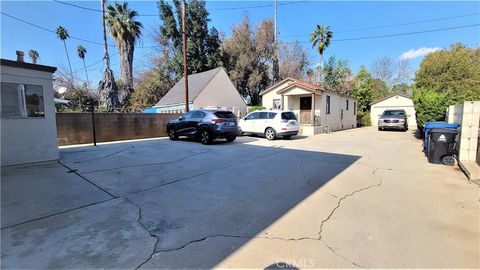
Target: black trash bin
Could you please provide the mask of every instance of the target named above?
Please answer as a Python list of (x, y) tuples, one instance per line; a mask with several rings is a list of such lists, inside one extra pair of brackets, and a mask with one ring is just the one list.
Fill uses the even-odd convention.
[(434, 128), (429, 131), (429, 144), (427, 156), (430, 163), (450, 165), (454, 165), (454, 159), (453, 157), (455, 149), (455, 141), (458, 130), (454, 129), (442, 128)]

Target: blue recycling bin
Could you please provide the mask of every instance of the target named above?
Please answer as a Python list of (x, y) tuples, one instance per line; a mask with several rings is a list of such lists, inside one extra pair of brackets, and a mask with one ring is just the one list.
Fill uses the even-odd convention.
[(424, 135), (425, 133), (424, 143), (423, 148), (424, 146), (424, 153), (427, 155), (429, 151), (429, 133), (431, 129), (436, 128), (455, 129), (455, 130), (459, 128), (461, 126), (458, 124), (450, 124), (446, 122), (426, 122), (424, 128)]

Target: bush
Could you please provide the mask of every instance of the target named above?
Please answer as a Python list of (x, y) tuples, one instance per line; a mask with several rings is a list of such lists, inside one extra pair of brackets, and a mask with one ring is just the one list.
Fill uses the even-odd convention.
[(256, 110), (260, 110), (265, 108), (264, 107), (260, 105), (256, 105), (258, 106), (248, 106), (248, 113), (252, 112)]
[(420, 127), (424, 127), (425, 123), (431, 121), (444, 121), (446, 116), (446, 111), (449, 105), (455, 102), (451, 99), (451, 95), (450, 91), (438, 92), (432, 89), (417, 88), (413, 90), (413, 100), (415, 107), (416, 112), (417, 124)]
[(365, 111), (365, 112), (358, 111), (357, 116), (357, 126), (361, 127), (364, 126), (371, 126), (371, 122), (370, 113), (369, 111)]

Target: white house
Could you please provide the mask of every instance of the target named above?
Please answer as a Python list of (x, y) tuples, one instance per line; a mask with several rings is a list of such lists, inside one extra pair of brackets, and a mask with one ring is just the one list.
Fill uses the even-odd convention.
[(415, 129), (417, 125), (416, 120), (416, 114), (414, 105), (412, 99), (408, 96), (400, 94), (392, 94), (382, 99), (375, 101), (371, 104), (371, 110), (370, 115), (371, 119), (371, 123), (373, 126), (377, 126), (379, 117), (385, 110), (390, 109), (404, 109), (408, 116), (407, 122), (409, 127), (415, 127)]
[(287, 109), (293, 111), (297, 116), (301, 129), (302, 134), (310, 135), (327, 132), (352, 128), (356, 127), (356, 111), (357, 105), (356, 100), (352, 97), (337, 94), (326, 90), (319, 86), (303, 81), (288, 78), (268, 88), (260, 93), (262, 97), (262, 106), (268, 109)]
[(59, 159), (59, 152), (57, 142), (56, 120), (53, 89), (53, 81), (52, 74), (56, 71), (55, 67), (26, 63), (23, 59), (24, 52), (17, 51), (17, 61), (0, 59), (1, 86), (0, 91), (1, 115), (1, 166), (5, 166), (46, 161)]
[[(188, 76), (189, 104), (189, 109), (220, 109), (229, 110), (240, 116), (245, 116), (247, 109), (247, 105), (231, 81), (224, 69), (220, 67), (212, 70), (194, 74)], [(179, 110), (183, 110), (185, 107), (184, 78), (181, 78), (155, 106), (156, 112), (166, 112)]]

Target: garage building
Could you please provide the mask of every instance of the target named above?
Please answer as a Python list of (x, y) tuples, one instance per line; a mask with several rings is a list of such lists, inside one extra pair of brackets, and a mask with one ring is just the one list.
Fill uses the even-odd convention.
[(379, 117), (385, 110), (402, 109), (407, 113), (408, 117), (408, 124), (409, 128), (416, 128), (417, 125), (416, 120), (416, 114), (414, 105), (412, 100), (409, 96), (401, 94), (393, 94), (381, 99), (376, 101), (371, 104), (371, 110), (370, 115), (371, 119), (371, 123), (373, 126), (377, 126)]

